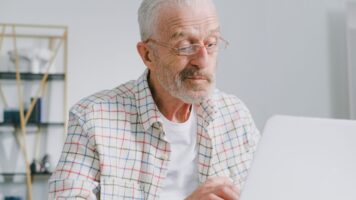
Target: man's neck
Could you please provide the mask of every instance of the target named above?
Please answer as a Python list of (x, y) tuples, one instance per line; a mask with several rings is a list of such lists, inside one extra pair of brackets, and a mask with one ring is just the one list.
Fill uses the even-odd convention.
[(159, 84), (157, 80), (150, 75), (149, 76), (148, 81), (151, 92), (154, 100), (160, 112), (168, 119), (173, 122), (177, 122), (180, 123), (187, 121), (189, 117), (192, 104), (188, 104), (177, 98), (171, 95)]

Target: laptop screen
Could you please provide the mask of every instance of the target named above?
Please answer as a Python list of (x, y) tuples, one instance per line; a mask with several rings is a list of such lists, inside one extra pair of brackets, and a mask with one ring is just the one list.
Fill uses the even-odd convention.
[(266, 124), (260, 144), (257, 151), (245, 185), (242, 189), (241, 200), (310, 200), (356, 200), (356, 121), (309, 118), (286, 116), (273, 116)]

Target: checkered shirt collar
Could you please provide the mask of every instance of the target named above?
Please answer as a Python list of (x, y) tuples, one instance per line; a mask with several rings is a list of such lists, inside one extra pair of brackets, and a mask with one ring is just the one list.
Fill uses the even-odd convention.
[[(144, 130), (149, 130), (154, 124), (158, 123), (162, 123), (162, 119), (160, 117), (159, 111), (153, 99), (152, 94), (149, 88), (148, 81), (149, 69), (146, 69), (142, 75), (136, 80), (136, 89), (135, 93), (136, 103), (141, 121), (143, 125)], [(196, 106), (197, 114), (198, 118), (203, 118), (207, 126), (214, 118), (214, 116), (218, 111), (214, 103), (213, 94), (211, 97), (205, 100)]]

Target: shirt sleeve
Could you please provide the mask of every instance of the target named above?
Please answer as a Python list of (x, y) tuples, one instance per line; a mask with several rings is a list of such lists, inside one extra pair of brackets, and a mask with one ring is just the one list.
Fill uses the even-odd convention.
[(56, 199), (88, 199), (92, 200), (96, 199), (99, 192), (99, 179), (100, 175), (98, 154), (95, 148), (95, 145), (90, 136), (88, 123), (86, 121), (84, 116), (72, 109), (69, 115), (68, 133), (59, 162), (54, 172), (49, 181), (49, 200)]

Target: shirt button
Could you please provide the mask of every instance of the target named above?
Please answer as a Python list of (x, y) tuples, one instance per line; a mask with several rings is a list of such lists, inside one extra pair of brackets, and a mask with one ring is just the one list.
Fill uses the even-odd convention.
[(167, 154), (163, 154), (159, 156), (159, 159), (164, 160), (168, 160), (168, 155)]

